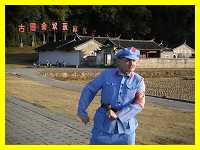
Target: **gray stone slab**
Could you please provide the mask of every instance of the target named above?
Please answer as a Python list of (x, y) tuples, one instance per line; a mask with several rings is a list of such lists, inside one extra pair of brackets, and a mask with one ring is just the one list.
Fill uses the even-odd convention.
[(6, 144), (89, 144), (89, 138), (90, 128), (83, 128), (80, 123), (73, 120), (71, 120), (62, 114), (51, 112), (47, 109), (38, 107), (17, 98), (13, 97), (8, 97), (7, 95), (6, 100)]

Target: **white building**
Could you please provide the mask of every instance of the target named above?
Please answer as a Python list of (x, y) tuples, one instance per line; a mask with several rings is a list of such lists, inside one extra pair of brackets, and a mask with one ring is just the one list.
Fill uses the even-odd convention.
[(186, 44), (186, 42), (182, 44), (177, 47), (176, 46), (173, 50), (174, 56), (174, 58), (194, 58), (195, 53), (194, 49), (193, 49), (189, 46)]
[(173, 59), (174, 57), (174, 53), (172, 49), (168, 48), (164, 48), (162, 52), (161, 53), (161, 57), (159, 58), (166, 59)]
[(100, 37), (82, 36), (76, 35), (70, 39), (63, 41), (51, 43), (48, 43), (36, 49), (38, 52), (38, 63), (42, 65), (50, 64), (53, 65), (62, 64), (62, 66), (78, 66), (82, 64), (94, 66), (98, 65), (102, 65), (109, 66), (113, 64), (115, 52), (119, 49), (127, 47), (132, 47), (132, 46), (140, 50), (142, 59), (143, 58), (160, 58), (160, 53), (162, 48), (153, 40), (131, 40), (115, 38), (105, 37)]
[(93, 39), (87, 40), (89, 39), (81, 39), (77, 37), (76, 37), (72, 40), (64, 41), (62, 42), (48, 43), (36, 49), (38, 52), (38, 63), (42, 65), (50, 64), (53, 65), (62, 64), (62, 66), (79, 66), (81, 63), (82, 59), (86, 58), (89, 56), (96, 56), (96, 51), (99, 50), (102, 45), (102, 44)]

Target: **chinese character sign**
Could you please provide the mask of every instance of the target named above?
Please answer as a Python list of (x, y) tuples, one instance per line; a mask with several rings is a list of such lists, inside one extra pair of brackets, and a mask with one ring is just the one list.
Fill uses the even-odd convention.
[[(69, 30), (69, 25), (68, 27), (69, 23), (65, 21), (66, 22), (63, 22), (59, 24), (56, 22), (51, 22), (51, 23), (49, 26), (47, 23), (43, 22), (39, 25), (39, 29), (43, 32), (47, 31), (49, 27), (50, 28), (51, 28), (52, 31), (56, 31), (60, 29), (65, 32)], [(37, 28), (37, 23), (33, 22), (32, 22), (30, 23), (29, 24), (29, 32), (36, 32)], [(26, 26), (22, 24), (18, 25), (18, 31), (21, 32), (25, 32), (25, 30)], [(73, 33), (77, 33), (78, 31), (78, 27), (77, 25), (73, 25), (71, 30), (72, 30)], [(86, 27), (83, 29), (83, 33), (86, 34), (87, 34), (87, 29)]]
[(67, 22), (63, 22), (62, 25), (62, 31), (67, 31), (68, 29), (68, 23)]
[(20, 32), (24, 32), (25, 28), (25, 26), (21, 24), (21, 25), (18, 26), (18, 31)]
[(57, 22), (52, 22), (52, 30), (56, 31), (58, 29), (57, 26)]
[(41, 29), (43, 32), (47, 30), (47, 25), (44, 21), (41, 25)]
[(73, 33), (79, 32), (78, 31), (78, 26), (74, 25), (73, 26)]
[(30, 32), (35, 32), (36, 30), (36, 23), (30, 23)]

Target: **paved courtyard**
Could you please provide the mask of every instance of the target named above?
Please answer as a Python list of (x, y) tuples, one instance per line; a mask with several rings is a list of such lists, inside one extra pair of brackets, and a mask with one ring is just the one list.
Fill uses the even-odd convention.
[(45, 108), (40, 106), (35, 106), (32, 104), (23, 101), (14, 97), (8, 97), (7, 95), (6, 100), (6, 144), (88, 144), (89, 140), (89, 128), (81, 127), (80, 123), (68, 119), (63, 114), (59, 114), (54, 112), (51, 112)]

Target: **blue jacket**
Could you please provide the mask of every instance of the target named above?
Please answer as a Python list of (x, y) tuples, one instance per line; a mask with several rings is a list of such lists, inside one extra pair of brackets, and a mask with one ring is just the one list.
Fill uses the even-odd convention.
[(136, 73), (134, 73), (130, 76), (123, 75), (119, 70), (120, 69), (114, 68), (116, 69), (108, 69), (104, 71), (94, 80), (88, 83), (82, 90), (78, 106), (78, 115), (84, 117), (88, 116), (87, 111), (86, 111), (89, 105), (99, 90), (101, 90), (101, 103), (107, 104), (111, 104), (112, 107), (119, 110), (117, 113), (118, 119), (111, 121), (106, 115), (106, 111), (104, 108), (100, 107), (97, 109), (94, 118), (94, 129), (108, 133), (113, 134), (117, 128), (117, 133), (121, 134), (122, 133), (130, 133), (134, 132), (137, 127), (137, 122), (135, 118), (136, 114), (143, 110), (142, 109), (141, 105), (135, 102), (135, 98), (137, 93), (144, 92), (145, 90), (144, 78)]

